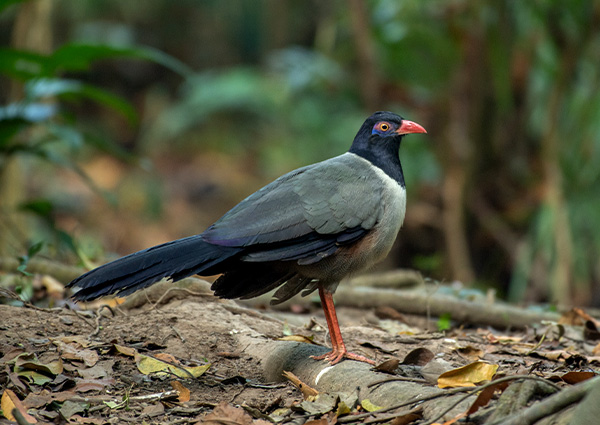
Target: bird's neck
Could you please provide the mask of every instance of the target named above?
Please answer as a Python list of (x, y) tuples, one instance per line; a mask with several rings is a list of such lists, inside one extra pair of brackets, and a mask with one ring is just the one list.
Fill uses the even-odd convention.
[(401, 187), (405, 187), (405, 183), (402, 169), (399, 157), (399, 148), (402, 137), (387, 137), (385, 138), (373, 136), (370, 140), (366, 137), (360, 138), (357, 136), (352, 145), (349, 151), (367, 160), (387, 174), (391, 178), (395, 180)]

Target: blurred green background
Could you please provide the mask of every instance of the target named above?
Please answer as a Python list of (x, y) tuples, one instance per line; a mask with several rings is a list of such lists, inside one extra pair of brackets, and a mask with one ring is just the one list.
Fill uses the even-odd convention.
[(407, 267), (444, 282), (459, 281), (476, 288), (492, 288), (513, 302), (546, 302), (563, 305), (600, 305), (600, 1), (468, 1), (376, 0), (320, 1), (290, 0), (134, 1), (0, 0), (0, 256), (43, 256), (66, 262), (97, 262), (176, 238), (198, 233), (244, 197), (286, 171), (345, 152), (362, 121), (375, 110), (391, 110), (423, 125), (429, 134), (406, 137), (400, 150), (409, 193), (408, 212), (397, 245), (382, 268)]

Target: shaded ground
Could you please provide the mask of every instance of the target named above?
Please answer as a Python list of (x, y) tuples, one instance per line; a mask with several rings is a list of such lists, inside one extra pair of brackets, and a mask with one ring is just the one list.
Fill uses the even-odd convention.
[[(232, 406), (244, 406), (256, 419), (264, 415), (284, 423), (301, 423), (321, 417), (327, 423), (334, 423), (335, 416), (344, 412), (311, 413), (309, 407), (298, 407), (305, 397), (290, 382), (265, 382), (265, 358), (269, 357), (273, 339), (285, 337), (296, 341), (301, 334), (323, 344), (327, 338), (318, 308), (304, 307), (302, 315), (285, 312), (263, 312), (211, 297), (186, 296), (159, 306), (148, 304), (129, 310), (119, 307), (77, 312), (65, 309), (48, 310), (0, 305), (0, 384), (15, 394), (37, 421), (83, 423), (195, 423), (224, 401), (221, 414), (233, 418), (230, 423), (251, 423), (251, 419)], [(442, 372), (479, 361), (498, 367), (496, 376), (531, 375), (548, 379), (563, 386), (589, 378), (597, 371), (597, 361), (592, 324), (574, 323), (542, 325), (511, 334), (490, 329), (458, 328), (445, 333), (425, 333), (426, 321), (423, 317), (402, 315), (392, 309), (364, 310), (340, 307), (342, 330), (350, 349), (375, 359), (378, 363), (391, 359), (404, 360), (405, 367), (395, 371), (406, 376), (408, 366), (417, 371), (409, 379), (432, 388)], [(147, 361), (173, 366), (165, 373), (149, 372)], [(359, 412), (376, 408), (359, 399), (349, 410)], [(204, 374), (190, 378), (207, 364), (211, 365)], [(577, 372), (571, 378), (561, 379), (567, 372)], [(10, 404), (4, 391), (3, 409)]]

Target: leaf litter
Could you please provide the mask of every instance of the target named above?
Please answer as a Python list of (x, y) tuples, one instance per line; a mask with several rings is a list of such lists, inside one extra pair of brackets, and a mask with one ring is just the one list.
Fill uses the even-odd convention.
[[(381, 408), (389, 408), (351, 394), (316, 392), (307, 396), (289, 386), (248, 385), (260, 380), (256, 360), (244, 354), (243, 347), (235, 347), (226, 332), (215, 331), (210, 323), (199, 324), (178, 310), (134, 313), (127, 317), (116, 317), (97, 334), (92, 336), (89, 323), (75, 319), (68, 324), (60, 320), (60, 314), (37, 311), (33, 320), (29, 310), (0, 306), (8, 318), (0, 338), (0, 377), (4, 390), (1, 397), (4, 416), (10, 420), (13, 408), (27, 417), (30, 423), (66, 420), (75, 423), (103, 423), (111, 417), (131, 421), (137, 418), (149, 423), (160, 423), (177, 417), (183, 423), (222, 423), (223, 418), (232, 424), (288, 423), (299, 415), (307, 418), (307, 423), (346, 423), (364, 420), (359, 415), (374, 412), (371, 418), (378, 417)], [(487, 329), (447, 331), (445, 338), (423, 336), (414, 344), (408, 344), (387, 321), (383, 327), (391, 329), (388, 337), (375, 337), (364, 343), (373, 353), (379, 353), (379, 370), (398, 377), (416, 370), (423, 379), (427, 368), (431, 384), (446, 388), (469, 386), (478, 396), (461, 417), (471, 415), (489, 405), (510, 384), (501, 380), (508, 375), (529, 373), (562, 386), (576, 384), (596, 376), (599, 349), (595, 332), (597, 322), (579, 310), (560, 323), (544, 323), (525, 332), (506, 334)], [(305, 336), (288, 325), (287, 329), (272, 327), (257, 330), (276, 339), (288, 334), (289, 340), (310, 343), (327, 339), (323, 334)], [(409, 410), (390, 416), (390, 423), (409, 423), (422, 417), (421, 411)], [(402, 315), (402, 322), (411, 321), (411, 317)]]

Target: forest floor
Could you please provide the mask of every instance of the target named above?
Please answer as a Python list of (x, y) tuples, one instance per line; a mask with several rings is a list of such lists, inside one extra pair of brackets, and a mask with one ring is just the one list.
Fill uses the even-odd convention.
[[(380, 370), (372, 371), (368, 365), (347, 361), (335, 366), (342, 384), (338, 387), (307, 378), (303, 361), (320, 368), (319, 376), (329, 370), (325, 362), (305, 358), (292, 366), (293, 355), (286, 355), (285, 363), (294, 367), (303, 388), (299, 389), (281, 375), (271, 358), (280, 346), (302, 347), (311, 345), (309, 351), (325, 350), (311, 344), (329, 345), (325, 323), (318, 304), (310, 300), (289, 306), (287, 311), (253, 308), (188, 288), (140, 296), (132, 303), (93, 304), (81, 307), (41, 308), (30, 305), (0, 305), (0, 384), (2, 391), (2, 423), (65, 423), (88, 424), (123, 423), (172, 424), (198, 423), (231, 424), (303, 423), (318, 424), (349, 423), (510, 423), (497, 420), (507, 388), (528, 377), (539, 384), (524, 399), (522, 387), (520, 405), (513, 403), (505, 418), (518, 409), (525, 412), (539, 400), (565, 393), (594, 377), (600, 364), (596, 321), (581, 310), (569, 311), (554, 322), (535, 323), (512, 331), (449, 321), (450, 328), (440, 333), (441, 321), (427, 320), (424, 316), (402, 313), (391, 307), (359, 308), (340, 306), (338, 312), (344, 337), (349, 349), (375, 360)], [(372, 376), (378, 383), (392, 381), (399, 385), (414, 385), (415, 392), (398, 399), (372, 394), (367, 399), (360, 387)], [(457, 392), (470, 395), (440, 412), (445, 394), (456, 396)], [(574, 401), (546, 413), (547, 418), (557, 411), (576, 413)], [(429, 405), (424, 394), (436, 394), (438, 401)], [(487, 382), (491, 390), (483, 399), (480, 391)], [(395, 409), (368, 413), (397, 405)], [(494, 387), (488, 383), (502, 377)]]

